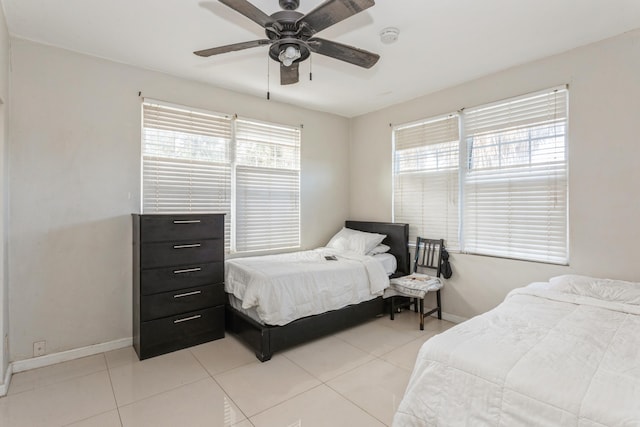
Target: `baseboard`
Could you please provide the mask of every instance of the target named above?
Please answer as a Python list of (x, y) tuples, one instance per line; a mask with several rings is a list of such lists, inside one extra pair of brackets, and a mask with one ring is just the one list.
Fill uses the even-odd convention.
[(0, 386), (0, 397), (6, 396), (8, 392), (9, 387), (13, 370), (11, 369), (13, 369), (11, 364), (9, 364), (6, 371), (4, 381)]
[[(461, 323), (469, 319), (463, 317), (443, 312), (442, 315), (442, 319), (456, 324)], [(434, 313), (433, 317), (437, 317), (436, 313), (435, 315)]]
[(13, 362), (10, 365), (10, 369), (15, 373), (21, 372), (42, 367), (101, 353), (127, 347), (132, 345), (132, 337), (124, 338), (108, 342), (70, 350)]

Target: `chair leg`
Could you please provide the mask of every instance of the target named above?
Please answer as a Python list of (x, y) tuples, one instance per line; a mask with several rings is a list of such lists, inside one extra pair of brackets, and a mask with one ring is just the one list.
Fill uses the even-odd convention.
[(390, 314), (390, 319), (393, 320), (394, 320), (395, 309), (394, 302), (395, 297), (393, 295), (390, 299), (390, 309), (391, 307)]
[(420, 330), (424, 330), (424, 301), (423, 299), (419, 299), (420, 313)]
[(442, 319), (442, 314), (441, 301), (440, 290), (437, 290), (436, 294), (437, 304), (437, 309), (438, 319)]
[(418, 313), (419, 309), (418, 308), (418, 298), (414, 298), (413, 300), (414, 308), (414, 312)]

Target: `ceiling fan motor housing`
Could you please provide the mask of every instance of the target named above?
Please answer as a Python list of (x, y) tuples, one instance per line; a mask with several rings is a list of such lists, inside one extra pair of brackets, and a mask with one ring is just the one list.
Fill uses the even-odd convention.
[[(265, 32), (268, 38), (274, 41), (269, 49), (269, 56), (277, 62), (281, 62), (279, 57), (281, 52), (289, 46), (296, 46), (300, 53), (300, 57), (293, 62), (299, 62), (303, 61), (309, 57), (311, 52), (305, 41), (313, 35), (305, 27), (297, 24), (298, 20), (305, 15), (295, 10), (282, 10), (272, 14), (271, 18), (278, 23), (280, 29), (277, 30), (272, 27), (266, 27)], [(287, 0), (280, 0), (280, 3), (283, 8)], [(298, 1), (292, 1), (297, 5)]]
[(298, 8), (299, 4), (299, 0), (279, 0), (279, 4), (282, 9), (289, 10), (294, 10)]
[(297, 24), (297, 21), (305, 15), (297, 11), (289, 10), (283, 10), (273, 13), (270, 17), (276, 22), (273, 24), (265, 27), (265, 33), (271, 40), (292, 37), (301, 38), (305, 40), (311, 37), (312, 33), (303, 25)]

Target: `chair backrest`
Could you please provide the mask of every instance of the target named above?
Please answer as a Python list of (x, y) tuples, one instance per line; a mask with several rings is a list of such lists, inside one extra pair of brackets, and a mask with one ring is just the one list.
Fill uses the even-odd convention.
[(418, 237), (416, 243), (413, 272), (417, 272), (418, 268), (427, 268), (436, 270), (436, 278), (441, 276), (442, 248), (444, 247), (444, 243), (443, 239), (430, 239)]

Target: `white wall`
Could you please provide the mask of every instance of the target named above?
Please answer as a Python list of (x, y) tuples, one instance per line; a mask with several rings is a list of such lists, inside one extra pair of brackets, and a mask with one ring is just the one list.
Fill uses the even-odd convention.
[[(20, 40), (11, 40), (11, 102), (3, 112), (11, 116), (9, 147), (9, 238), (8, 265), (3, 262), (5, 254), (0, 254), (0, 332), (10, 331), (11, 345), (10, 360), (31, 358), (33, 341), (47, 340), (47, 352), (56, 352), (131, 336), (131, 240), (130, 213), (139, 211), (140, 185), (140, 91), (147, 97), (274, 122), (304, 124), (302, 156), (302, 242), (305, 249), (322, 244), (341, 226), (343, 219), (391, 220), (391, 132), (388, 123), (403, 123), (562, 84), (570, 83), (570, 268), (461, 254), (451, 254), (455, 277), (448, 282), (443, 294), (444, 312), (468, 318), (498, 304), (510, 289), (568, 271), (640, 281), (640, 265), (633, 260), (640, 235), (640, 208), (637, 136), (640, 130), (640, 31), (518, 67), (351, 120), (235, 93), (161, 74)], [(0, 96), (4, 102), (9, 94), (8, 74), (9, 50), (4, 19), (0, 20)], [(0, 203), (0, 225), (6, 216), (6, 203)], [(0, 241), (6, 241), (6, 230), (0, 226)]]
[(12, 41), (12, 137), (10, 143), (10, 207), (9, 284), (11, 331), (11, 360), (31, 358), (33, 341), (46, 340), (47, 352), (52, 353), (131, 336), (131, 213), (140, 211), (140, 90), (145, 97), (279, 123), (303, 124), (301, 189), (302, 245), (306, 248), (322, 245), (341, 226), (348, 213), (348, 119), (312, 111), (214, 88), (201, 84), (21, 40)]
[(8, 283), (7, 252), (8, 190), (8, 162), (7, 158), (8, 122), (10, 89), (10, 44), (4, 11), (0, 2), (0, 384), (3, 384), (9, 360), (8, 350), (9, 336), (9, 298)]
[(570, 84), (569, 133), (569, 187), (570, 267), (564, 267), (470, 255), (452, 254), (454, 275), (443, 290), (443, 308), (445, 312), (462, 317), (472, 317), (497, 305), (509, 290), (534, 281), (544, 281), (554, 275), (572, 272), (640, 281), (640, 264), (636, 261), (640, 236), (640, 169), (637, 164), (640, 153), (640, 31), (635, 31), (618, 37), (498, 73), (452, 88), (353, 119), (351, 123), (351, 138), (350, 213), (353, 218), (373, 220), (390, 220), (392, 215), (391, 134), (390, 123), (405, 123), (566, 83)]

